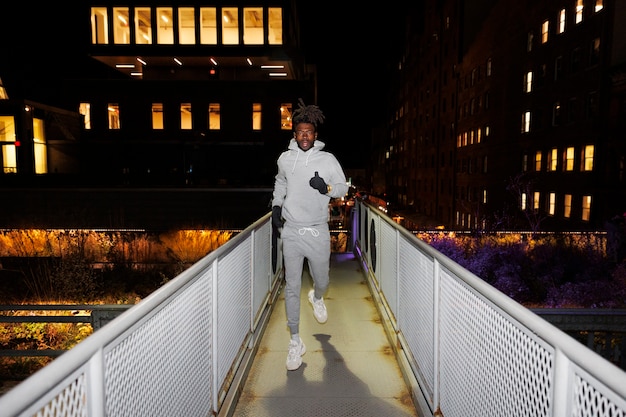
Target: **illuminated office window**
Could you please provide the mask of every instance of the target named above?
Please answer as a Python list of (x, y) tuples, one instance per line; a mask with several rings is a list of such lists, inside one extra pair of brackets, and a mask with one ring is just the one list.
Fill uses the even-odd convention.
[(520, 209), (522, 210), (526, 210), (527, 208), (527, 194), (524, 192), (522, 192), (521, 195), (521, 200)]
[(478, 128), (476, 132), (476, 143), (481, 143), (482, 137), (482, 128)]
[(252, 129), (255, 130), (261, 130), (262, 128), (262, 107), (261, 103), (253, 103), (252, 106)]
[(163, 107), (163, 103), (152, 103), (152, 107), (151, 111), (152, 117), (152, 129), (159, 130), (164, 129)]
[(535, 155), (535, 170), (536, 172), (540, 172), (541, 171), (542, 159), (542, 153), (541, 151), (537, 151)]
[(281, 124), (281, 130), (292, 130), (292, 104), (288, 103), (283, 103), (280, 108)]
[(90, 103), (84, 102), (79, 104), (79, 112), (82, 116), (83, 118), (83, 125), (86, 130), (92, 129), (91, 128), (91, 118)]
[(562, 8), (559, 12), (558, 19), (559, 24), (558, 25), (558, 33), (560, 34), (564, 32), (565, 32), (566, 16), (566, 10)]
[(263, 19), (263, 7), (244, 7), (243, 11), (244, 23), (244, 27), (243, 40), (244, 44), (249, 44), (260, 45), (264, 44)]
[(582, 152), (582, 156), (581, 160), (582, 164), (581, 171), (592, 171), (593, 169), (594, 149), (594, 145), (587, 145), (583, 148)]
[(210, 103), (209, 106), (209, 129), (212, 130), (220, 130), (221, 121), (220, 118), (220, 104), (218, 103)]
[(268, 41), (270, 45), (282, 45), (282, 8), (274, 7), (270, 7), (268, 10), (268, 20), (269, 18), (268, 27), (269, 31), (268, 36)]
[(582, 22), (583, 18), (583, 11), (584, 9), (583, 0), (576, 0), (575, 15), (575, 20), (576, 24), (578, 24)]
[(566, 218), (570, 218), (571, 214), (571, 209), (572, 195), (570, 194), (565, 194), (564, 197), (564, 217)]
[(215, 7), (201, 7), (200, 10), (200, 43), (204, 44), (217, 45), (217, 16)]
[(151, 8), (147, 7), (135, 7), (135, 44), (152, 44), (152, 35), (151, 12)]
[(48, 172), (47, 159), (47, 147), (45, 135), (44, 122), (42, 119), (37, 118), (33, 118), (33, 140), (34, 162), (35, 174), (45, 174)]
[(554, 193), (550, 193), (549, 196), (548, 215), (553, 215), (555, 214), (556, 200), (556, 194)]
[(235, 7), (223, 7), (222, 10), (222, 44), (239, 44), (239, 32), (238, 9)]
[(91, 7), (91, 24), (92, 44), (108, 44), (108, 26), (107, 11), (106, 7)]
[(539, 209), (540, 203), (540, 192), (536, 191), (533, 194), (533, 207), (534, 211), (537, 211)]
[(192, 112), (191, 103), (181, 103), (180, 108), (180, 118), (181, 122), (180, 127), (183, 130), (188, 130), (192, 129)]
[(127, 7), (113, 7), (113, 39), (115, 44), (130, 44), (130, 32), (129, 15), (129, 11)]
[(547, 43), (549, 39), (549, 20), (545, 20), (542, 25), (542, 43)]
[(483, 189), (482, 194), (482, 203), (485, 204), (487, 203), (488, 199), (488, 193), (486, 189)]
[(119, 105), (116, 103), (109, 103), (107, 107), (108, 115), (108, 125), (109, 129), (115, 130), (120, 129), (120, 114)]
[(575, 152), (574, 147), (567, 147), (564, 152), (564, 167), (565, 171), (573, 171), (574, 169), (574, 162)]
[(156, 9), (157, 15), (157, 44), (174, 44), (173, 18), (173, 9), (170, 7), (159, 7)]
[(179, 36), (179, 44), (196, 44), (195, 35), (195, 13), (193, 7), (179, 7), (178, 10)]
[(528, 71), (525, 75), (524, 80), (524, 90), (525, 92), (530, 93), (532, 90), (532, 85), (533, 75), (532, 71)]
[(589, 221), (590, 217), (590, 211), (591, 209), (592, 197), (588, 195), (587, 196), (583, 196), (582, 203), (582, 214), (581, 218), (585, 221)]
[(14, 117), (12, 116), (0, 116), (0, 140), (2, 152), (2, 168), (4, 173), (17, 173), (17, 166), (16, 137)]

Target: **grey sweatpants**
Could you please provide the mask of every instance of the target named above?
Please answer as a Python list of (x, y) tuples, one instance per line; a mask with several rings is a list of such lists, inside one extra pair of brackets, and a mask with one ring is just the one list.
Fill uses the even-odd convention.
[(286, 223), (283, 227), (281, 234), (282, 241), (286, 284), (285, 289), (285, 302), (287, 318), (287, 324), (291, 334), (299, 333), (300, 305), (300, 297), (304, 260), (307, 260), (314, 286), (316, 299), (323, 298), (329, 284), (330, 252), (331, 252), (330, 235), (328, 224), (317, 225), (309, 227), (299, 227), (290, 225)]

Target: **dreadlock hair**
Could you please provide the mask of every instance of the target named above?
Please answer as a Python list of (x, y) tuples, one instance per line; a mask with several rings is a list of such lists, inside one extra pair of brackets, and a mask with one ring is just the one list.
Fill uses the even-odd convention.
[(315, 105), (305, 105), (303, 100), (299, 97), (298, 107), (293, 114), (293, 125), (295, 126), (300, 123), (312, 123), (317, 129), (318, 123), (322, 125), (325, 117), (319, 107)]

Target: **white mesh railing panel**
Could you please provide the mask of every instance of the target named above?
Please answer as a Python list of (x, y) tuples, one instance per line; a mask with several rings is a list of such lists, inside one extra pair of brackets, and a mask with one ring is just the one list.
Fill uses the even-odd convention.
[(413, 246), (403, 239), (399, 243), (399, 303), (398, 326), (403, 335), (416, 363), (420, 363), (419, 372), (427, 385), (428, 397), (430, 404), (433, 400), (434, 374), (434, 283), (433, 279), (434, 263), (433, 259), (421, 253)]
[(397, 234), (396, 229), (386, 222), (379, 222), (379, 228), (380, 232), (377, 238), (377, 245), (379, 246), (380, 262), (380, 272), (377, 274), (382, 291), (392, 313), (394, 318), (396, 317), (398, 308), (397, 299), (398, 278), (397, 275)]
[(550, 349), (521, 330), (510, 318), (506, 317), (452, 276), (442, 269), (440, 277), (440, 378), (441, 382), (440, 407), (445, 417), (490, 416), (494, 415), (515, 417), (522, 416), (551, 416), (551, 407), (554, 354)]
[(87, 395), (86, 393), (85, 374), (80, 374), (73, 382), (68, 385), (51, 401), (35, 414), (36, 417), (54, 417), (58, 416), (71, 417), (87, 417)]
[(272, 280), (273, 275), (271, 271), (271, 241), (268, 237), (271, 232), (271, 223), (265, 223), (254, 235), (254, 269), (252, 311), (259, 312), (268, 295), (269, 291), (272, 286)]
[(626, 399), (615, 395), (608, 395), (605, 388), (598, 389), (596, 380), (588, 375), (583, 371), (576, 367), (574, 368), (576, 372), (574, 378), (574, 409), (568, 414), (573, 417), (626, 417)]
[(124, 336), (122, 340), (105, 353), (105, 377), (106, 417), (132, 417), (166, 415), (173, 416), (177, 415), (205, 417), (213, 408), (210, 389), (212, 385), (212, 290), (212, 274), (210, 268), (203, 276), (184, 289), (165, 306)]
[(229, 301), (219, 303), (216, 320), (217, 342), (217, 386), (221, 387), (231, 369), (233, 363), (239, 352), (243, 342), (251, 327), (251, 268), (250, 255), (252, 242), (249, 236), (224, 257), (219, 259), (218, 270), (217, 295), (219, 299)]

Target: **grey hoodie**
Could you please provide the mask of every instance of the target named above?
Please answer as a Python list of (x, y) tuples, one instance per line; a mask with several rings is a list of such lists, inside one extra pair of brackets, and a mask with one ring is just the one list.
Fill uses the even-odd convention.
[[(335, 198), (344, 196), (349, 189), (342, 167), (334, 155), (323, 150), (326, 143), (316, 140), (311, 148), (305, 152), (299, 148), (296, 140), (292, 138), (286, 151), (281, 154), (277, 160), (278, 172), (275, 178), (272, 206), (282, 206), (282, 216), (286, 222), (299, 227), (303, 227), (323, 224), (328, 222), (328, 204), (331, 197)], [(318, 190), (311, 187), (309, 181), (314, 176), (316, 171), (325, 182), (333, 187), (329, 194), (321, 194)]]

